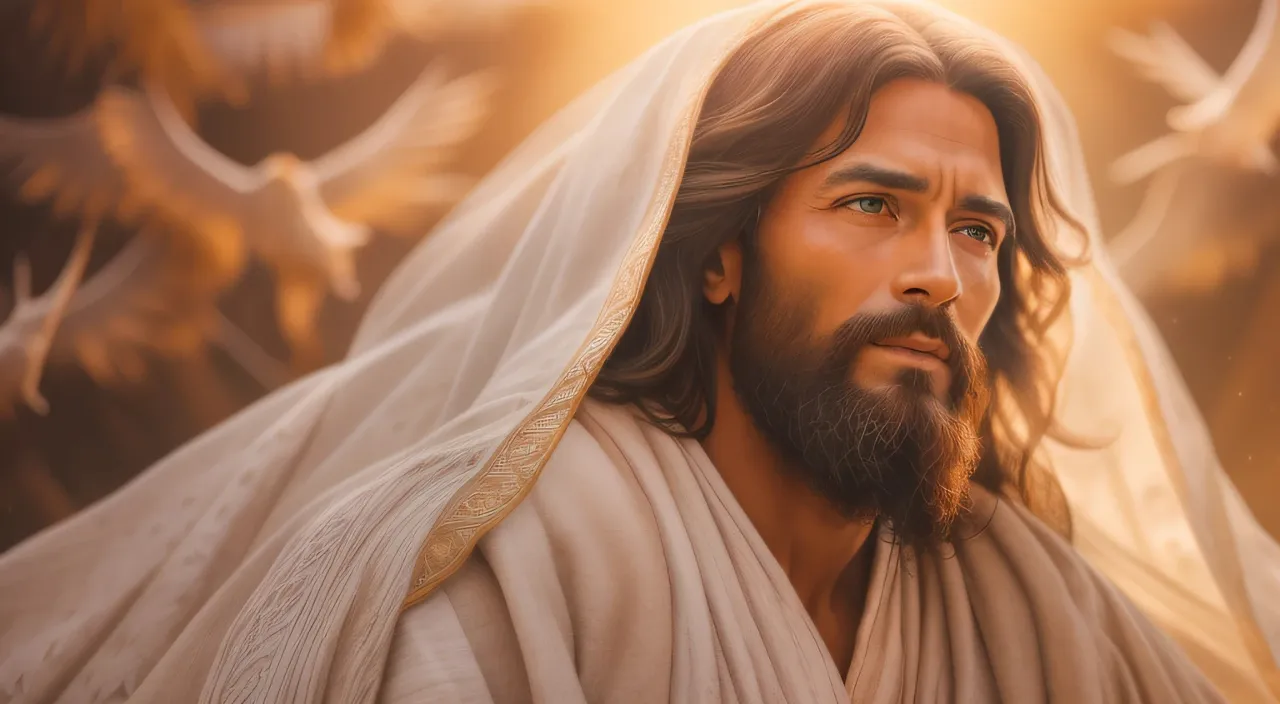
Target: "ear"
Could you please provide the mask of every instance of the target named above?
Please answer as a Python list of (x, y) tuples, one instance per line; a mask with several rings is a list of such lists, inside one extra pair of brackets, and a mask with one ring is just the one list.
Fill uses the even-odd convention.
[(740, 296), (742, 277), (742, 247), (736, 239), (718, 247), (704, 272), (704, 295), (711, 304), (717, 305), (736, 299)]

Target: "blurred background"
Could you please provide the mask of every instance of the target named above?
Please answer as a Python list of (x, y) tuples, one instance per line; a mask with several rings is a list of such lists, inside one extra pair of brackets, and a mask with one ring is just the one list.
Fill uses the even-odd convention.
[[(378, 17), (360, 11), (373, 0), (130, 0), (10, 0), (0, 13), (0, 175), (12, 175), (0, 188), (0, 313), (12, 312), (0, 335), (0, 402), (13, 408), (0, 422), (0, 550), (98, 500), (175, 447), (294, 377), (341, 357), (376, 287), (448, 205), (413, 213), (408, 236), (382, 236), (381, 219), (369, 216), (375, 235), (351, 250), (361, 290), (343, 301), (327, 258), (304, 272), (281, 265), (278, 251), (244, 252), (245, 234), (211, 216), (198, 237), (181, 237), (173, 215), (189, 207), (167, 195), (163, 173), (152, 189), (134, 192), (103, 177), (93, 189), (77, 191), (77, 172), (103, 168), (93, 145), (145, 156), (151, 147), (119, 120), (153, 118), (153, 108), (135, 92), (95, 123), (95, 98), (108, 83), (136, 87), (144, 77), (159, 85), (204, 144), (247, 169), (275, 152), (315, 161), (350, 140), (381, 141), (383, 161), (422, 145), (365, 132), (417, 84), (425, 66), (446, 58), (453, 78), (488, 69), (497, 81), (469, 118), (477, 124), (440, 137), (422, 163), (458, 179), (481, 176), (555, 109), (672, 30), (717, 10), (741, 4), (732, 0), (555, 0), (522, 4), (485, 0), (484, 16)], [(1280, 537), (1280, 365), (1280, 179), (1264, 170), (1208, 161), (1183, 170), (1179, 187), (1166, 192), (1158, 232), (1177, 231), (1176, 241), (1138, 246), (1142, 264), (1124, 270), (1163, 333), (1212, 432), (1223, 464), (1263, 525)], [(1141, 238), (1141, 205), (1159, 178), (1118, 186), (1108, 168), (1120, 155), (1169, 132), (1165, 112), (1190, 98), (1150, 81), (1116, 50), (1115, 27), (1146, 34), (1154, 21), (1168, 22), (1210, 69), (1223, 73), (1241, 51), (1259, 18), (1259, 0), (945, 0), (941, 3), (1026, 46), (1057, 84), (1077, 117), (1107, 236)], [(74, 279), (73, 252), (87, 250), (81, 226), (93, 205), (141, 199), (143, 214), (103, 211), (77, 294), (70, 296), (40, 384), (48, 413), (31, 411), (17, 394), (41, 319), (22, 314), (51, 308), (61, 280)], [(23, 297), (22, 260), (30, 260), (30, 297)], [(332, 245), (335, 234), (313, 223), (309, 232)], [(365, 199), (355, 209), (368, 213), (390, 205)], [(325, 27), (353, 27), (345, 38)], [(422, 7), (465, 5), (421, 0)], [(270, 71), (238, 70), (259, 62)], [(291, 70), (288, 52), (303, 56)]]

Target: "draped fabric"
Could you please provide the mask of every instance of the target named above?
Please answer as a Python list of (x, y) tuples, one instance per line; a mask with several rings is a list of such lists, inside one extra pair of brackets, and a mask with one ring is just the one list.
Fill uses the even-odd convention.
[[(276, 392), (165, 458), (111, 497), (0, 556), (0, 702), (202, 701), (371, 702), (377, 697), (401, 609), (428, 600), (471, 556), (477, 543), (527, 497), (633, 312), (670, 211), (702, 98), (726, 55), (756, 29), (813, 2), (762, 3), (709, 18), (674, 34), (562, 111), (506, 159), (412, 253), (379, 292), (345, 360)], [(1221, 689), (1280, 692), (1280, 549), (1258, 526), (1220, 469), (1201, 420), (1159, 337), (1106, 260), (1071, 118), (1051, 85), (1015, 47), (1007, 49), (1036, 86), (1047, 127), (1047, 165), (1095, 244), (1093, 261), (1072, 272), (1075, 288), (1062, 336), (1072, 344), (1057, 414), (1063, 420), (1117, 439), (1098, 450), (1045, 446), (1073, 511), (1076, 549), (1176, 640)], [(909, 2), (984, 38), (988, 33), (932, 6)]]
[(1263, 692), (1240, 689), (1225, 701), (1176, 647), (1055, 533), (1020, 506), (976, 489), (972, 514), (947, 550), (919, 555), (896, 544), (887, 532), (877, 538), (869, 592), (846, 685), (787, 576), (697, 441), (675, 439), (626, 407), (584, 403), (526, 501), (481, 541), (472, 557), (451, 580), (401, 618), (387, 672), (382, 701), (536, 702), (806, 703), (1093, 702), (1097, 703), (1258, 701)]

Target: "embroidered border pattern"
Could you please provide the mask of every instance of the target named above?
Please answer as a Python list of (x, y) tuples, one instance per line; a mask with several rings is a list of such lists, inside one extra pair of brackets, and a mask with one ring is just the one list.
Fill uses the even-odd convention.
[(495, 451), (484, 469), (457, 493), (427, 537), (418, 558), (404, 609), (422, 600), (462, 565), (482, 537), (505, 518), (527, 495), (611, 351), (634, 313), (657, 251), (659, 240), (666, 226), (680, 182), (696, 116), (706, 88), (690, 102), (667, 149), (657, 189), (644, 218), (645, 224), (625, 253), (621, 269), (586, 342), (576, 352), (571, 363), (548, 394)]
[(406, 609), (426, 598), (464, 563), (480, 539), (507, 516), (530, 491), (539, 474), (635, 311), (657, 252), (661, 235), (666, 227), (683, 172), (696, 121), (712, 81), (732, 53), (757, 30), (798, 3), (786, 0), (750, 18), (719, 52), (696, 93), (689, 99), (665, 154), (658, 185), (647, 209), (643, 226), (625, 252), (623, 263), (590, 334), (544, 399), (499, 446), (481, 472), (457, 492), (427, 536), (416, 562), (409, 592), (401, 608)]

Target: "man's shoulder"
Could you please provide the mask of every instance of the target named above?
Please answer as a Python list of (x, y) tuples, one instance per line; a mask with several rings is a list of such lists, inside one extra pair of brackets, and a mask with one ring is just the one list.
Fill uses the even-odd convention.
[[(628, 436), (626, 409), (588, 408), (569, 424), (525, 500), (479, 544), (482, 559), (491, 567), (503, 591), (563, 612), (558, 617), (576, 631), (598, 629), (631, 632), (640, 627), (632, 621), (642, 617), (633, 611), (638, 604), (647, 619), (669, 608), (668, 572), (662, 534), (647, 491), (655, 489), (653, 466), (635, 466), (632, 443), (641, 431), (635, 426), (636, 437)], [(628, 446), (625, 456), (615, 442), (620, 439)]]
[(593, 404), (579, 410), (544, 465), (527, 497), (485, 540), (482, 549), (491, 561), (518, 554), (517, 560), (553, 567), (561, 579), (577, 580), (586, 575), (603, 583), (615, 584), (636, 577), (636, 570), (666, 570), (661, 535), (649, 493), (660, 488), (661, 475), (645, 456), (640, 423), (627, 409)]
[[(661, 532), (645, 490), (655, 478), (652, 466), (635, 467), (635, 442), (644, 432), (628, 418), (626, 408), (591, 406), (571, 421), (547, 459), (526, 498), (480, 542), (461, 569), (447, 580), (433, 597), (435, 609), (422, 608), (402, 625), (402, 642), (413, 636), (430, 641), (432, 658), (442, 649), (431, 640), (436, 632), (464, 633), (466, 639), (451, 638), (474, 651), (485, 682), (518, 693), (495, 701), (527, 700), (523, 670), (512, 676), (513, 662), (527, 661), (530, 672), (554, 660), (571, 664), (583, 682), (612, 691), (634, 692), (641, 682), (646, 690), (668, 691), (669, 685), (647, 660), (621, 657), (617, 648), (588, 646), (625, 642), (630, 649), (668, 663), (673, 621), (670, 579)], [(522, 647), (523, 642), (537, 643), (537, 653)]]
[(582, 404), (547, 459), (526, 502), (541, 514), (557, 514), (570, 509), (592, 519), (616, 525), (624, 519), (637, 526), (652, 524), (652, 510), (637, 472), (642, 469), (635, 464), (649, 458), (639, 417), (629, 408), (588, 400)]
[(645, 434), (642, 429), (644, 421), (639, 411), (632, 406), (608, 403), (588, 398), (583, 401), (576, 410), (564, 434), (552, 452), (548, 464), (567, 465), (580, 463), (579, 453), (590, 455), (603, 452), (614, 464), (624, 465), (628, 462), (621, 445), (634, 448), (636, 440)]

